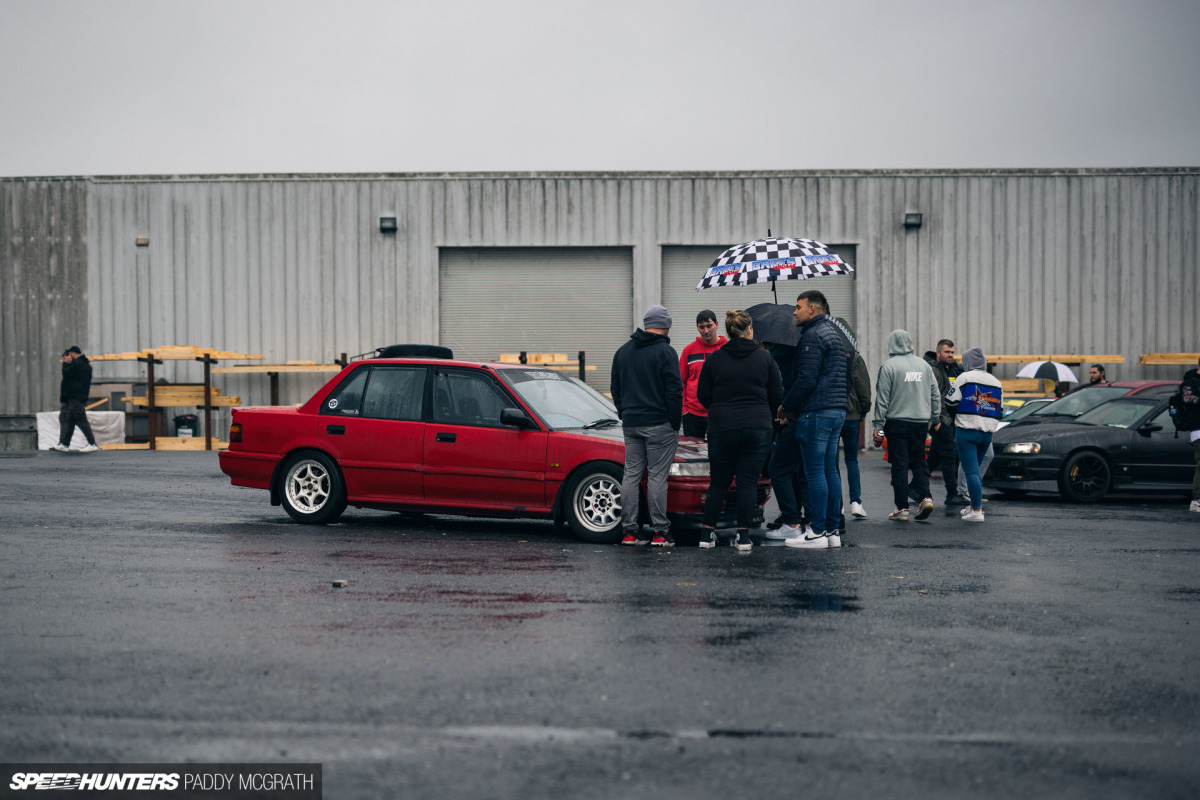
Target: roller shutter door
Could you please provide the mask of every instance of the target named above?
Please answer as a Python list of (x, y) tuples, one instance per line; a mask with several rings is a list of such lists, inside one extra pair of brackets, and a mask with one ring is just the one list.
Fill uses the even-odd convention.
[(439, 344), (450, 347), (458, 358), (497, 361), (501, 353), (530, 352), (567, 353), (573, 362), (580, 350), (585, 351), (587, 364), (598, 367), (587, 373), (587, 383), (601, 391), (608, 391), (612, 355), (629, 338), (632, 300), (632, 248), (441, 248), (439, 259)]
[[(726, 309), (743, 308), (773, 300), (770, 284), (712, 288), (697, 292), (696, 287), (708, 267), (729, 246), (664, 246), (662, 252), (662, 303), (671, 311), (677, 331), (673, 343), (679, 350), (695, 337), (694, 323), (697, 313), (706, 308), (715, 311), (722, 334)], [(785, 281), (778, 284), (778, 303), (794, 304), (797, 294), (809, 289), (818, 289), (827, 296), (833, 316), (844, 317), (856, 331), (855, 275), (826, 277), (801, 281)], [(849, 264), (857, 268), (855, 245), (830, 245), (829, 250), (839, 255)]]

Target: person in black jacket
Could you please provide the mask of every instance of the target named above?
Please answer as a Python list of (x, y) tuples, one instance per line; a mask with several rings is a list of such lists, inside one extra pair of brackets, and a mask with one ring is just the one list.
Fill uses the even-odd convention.
[(93, 452), (99, 449), (87, 418), (84, 406), (89, 396), (92, 372), (89, 361), (78, 346), (73, 346), (64, 352), (62, 358), (62, 378), (60, 390), (60, 435), (58, 443), (50, 449), (67, 452), (76, 426), (80, 428), (88, 443), (80, 452)]
[(839, 436), (848, 406), (848, 392), (851, 381), (853, 352), (847, 350), (846, 341), (829, 316), (827, 299), (821, 291), (811, 290), (798, 295), (793, 316), (802, 333), (795, 354), (792, 385), (786, 392), (777, 413), (779, 418), (789, 421), (802, 450), (809, 497), (812, 504), (812, 534), (794, 532), (784, 543), (789, 547), (812, 548), (841, 547), (838, 520), (841, 497), (841, 484), (836, 465)]
[(737, 550), (745, 552), (752, 548), (749, 531), (757, 500), (757, 480), (770, 448), (773, 431), (773, 411), (781, 401), (783, 392), (780, 371), (771, 355), (753, 341), (752, 319), (744, 310), (727, 310), (725, 325), (730, 341), (706, 359), (699, 376), (696, 399), (707, 409), (711, 481), (703, 512), (703, 525), (707, 534), (701, 538), (700, 547), (714, 547), (717, 542), (715, 526), (726, 499), (731, 479), (736, 476)]
[[(660, 304), (647, 308), (643, 324), (615, 354), (612, 364), (610, 391), (623, 425), (625, 448), (625, 466), (622, 484), (622, 509), (623, 545), (674, 546), (667, 514), (667, 481), (678, 443), (678, 431), (681, 425), (683, 388), (677, 353), (670, 345), (668, 334), (672, 321), (669, 311)], [(653, 534), (651, 539), (641, 537), (639, 517), (639, 489), (643, 471), (647, 476), (647, 503)]]

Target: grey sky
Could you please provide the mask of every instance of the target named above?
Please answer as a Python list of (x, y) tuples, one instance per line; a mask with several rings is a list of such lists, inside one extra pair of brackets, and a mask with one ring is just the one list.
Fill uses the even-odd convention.
[(1200, 3), (1195, 0), (988, 2), (936, 0), (778, 1), (646, 0), (577, 3), (549, 0), (399, 2), (395, 0), (181, 1), (168, 0), (0, 0), (0, 175), (586, 170), (709, 170), (969, 167), (1200, 166)]

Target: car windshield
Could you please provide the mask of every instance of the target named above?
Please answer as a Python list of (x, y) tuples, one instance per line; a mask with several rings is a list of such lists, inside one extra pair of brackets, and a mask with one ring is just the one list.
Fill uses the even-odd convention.
[(1159, 405), (1159, 400), (1154, 398), (1134, 398), (1113, 399), (1077, 417), (1073, 422), (1092, 424), (1125, 429), (1129, 428), (1153, 409)]
[(1038, 409), (1048, 404), (1047, 402), (1031, 401), (1020, 406), (1002, 417), (1007, 421), (1012, 421), (1026, 416), (1034, 412)]
[(615, 426), (620, 423), (615, 408), (606, 397), (578, 379), (566, 377), (551, 370), (531, 368), (529, 369), (505, 369), (497, 371), (505, 381), (537, 414), (549, 426), (554, 429)]
[(1050, 403), (1044, 405), (1031, 413), (1033, 417), (1048, 415), (1061, 415), (1075, 418), (1107, 401), (1124, 395), (1128, 390), (1120, 387), (1105, 386), (1082, 389)]

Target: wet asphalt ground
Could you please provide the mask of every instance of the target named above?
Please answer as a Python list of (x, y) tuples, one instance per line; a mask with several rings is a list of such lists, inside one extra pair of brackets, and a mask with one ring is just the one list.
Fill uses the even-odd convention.
[(1195, 798), (1200, 790), (1200, 521), (1180, 497), (1119, 499), (1085, 508), (1051, 498), (991, 499), (985, 525), (964, 524), (938, 507), (929, 523), (888, 523), (888, 466), (875, 458), (863, 462), (865, 521), (853, 522), (841, 550), (799, 551), (778, 547), (656, 550), (582, 544), (544, 522), (408, 516), (350, 509), (339, 524), (324, 528), (296, 525), (260, 491), (230, 487), (213, 454), (126, 452), (0, 457), (0, 720), (0, 762), (321, 762), (327, 798), (487, 798), (914, 797)]

